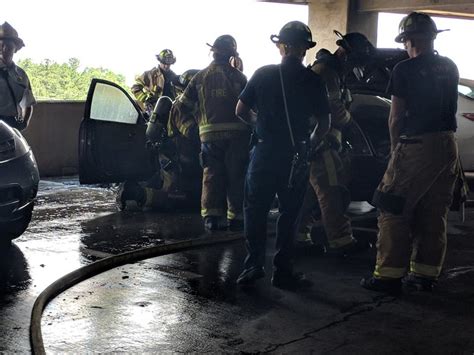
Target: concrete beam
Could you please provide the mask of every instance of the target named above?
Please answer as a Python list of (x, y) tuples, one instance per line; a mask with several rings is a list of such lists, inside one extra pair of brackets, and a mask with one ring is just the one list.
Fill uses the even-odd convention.
[(460, 16), (474, 16), (474, 1), (470, 0), (400, 0), (396, 1), (388, 0), (358, 0), (358, 11), (363, 12), (407, 12), (417, 10), (432, 10), (439, 13), (440, 12), (454, 13)]

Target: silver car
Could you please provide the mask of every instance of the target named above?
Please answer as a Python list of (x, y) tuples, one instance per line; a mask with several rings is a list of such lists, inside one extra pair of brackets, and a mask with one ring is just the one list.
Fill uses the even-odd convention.
[(28, 226), (31, 219), (35, 198), (37, 194), (39, 181), (39, 171), (32, 151), (25, 139), (19, 131), (10, 127), (2, 121), (0, 121), (0, 244), (3, 246), (10, 245), (12, 239), (19, 237), (25, 230)]

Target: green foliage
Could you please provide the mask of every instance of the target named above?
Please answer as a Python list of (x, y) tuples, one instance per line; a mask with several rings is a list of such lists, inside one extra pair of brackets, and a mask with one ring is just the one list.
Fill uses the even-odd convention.
[(68, 63), (59, 63), (46, 59), (39, 64), (32, 62), (30, 58), (18, 61), (17, 65), (26, 71), (29, 77), (32, 86), (33, 92), (37, 100), (84, 100), (86, 99), (90, 83), (93, 78), (99, 78), (111, 81), (121, 86), (129, 92), (129, 89), (125, 82), (125, 76), (113, 72), (107, 69), (101, 68), (85, 68), (80, 72), (80, 61), (76, 58), (70, 58)]

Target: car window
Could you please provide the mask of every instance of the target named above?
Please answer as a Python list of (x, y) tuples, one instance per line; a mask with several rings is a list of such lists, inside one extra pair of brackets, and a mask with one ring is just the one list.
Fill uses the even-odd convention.
[(364, 136), (358, 124), (354, 122), (343, 130), (343, 143), (350, 151), (352, 156), (367, 156), (372, 155), (370, 148), (367, 141)]
[(474, 100), (474, 88), (464, 85), (460, 84), (458, 86), (458, 92), (462, 95), (472, 100)]
[(129, 124), (136, 124), (139, 117), (139, 113), (125, 92), (114, 86), (99, 82), (96, 84), (91, 104), (90, 118), (96, 120), (106, 121)]

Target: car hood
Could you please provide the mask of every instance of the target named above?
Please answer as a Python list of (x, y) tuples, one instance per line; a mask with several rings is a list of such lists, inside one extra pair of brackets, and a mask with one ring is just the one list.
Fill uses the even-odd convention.
[(29, 152), (30, 148), (26, 141), (19, 131), (12, 128), (2, 121), (0, 121), (0, 164), (16, 159), (23, 156)]

